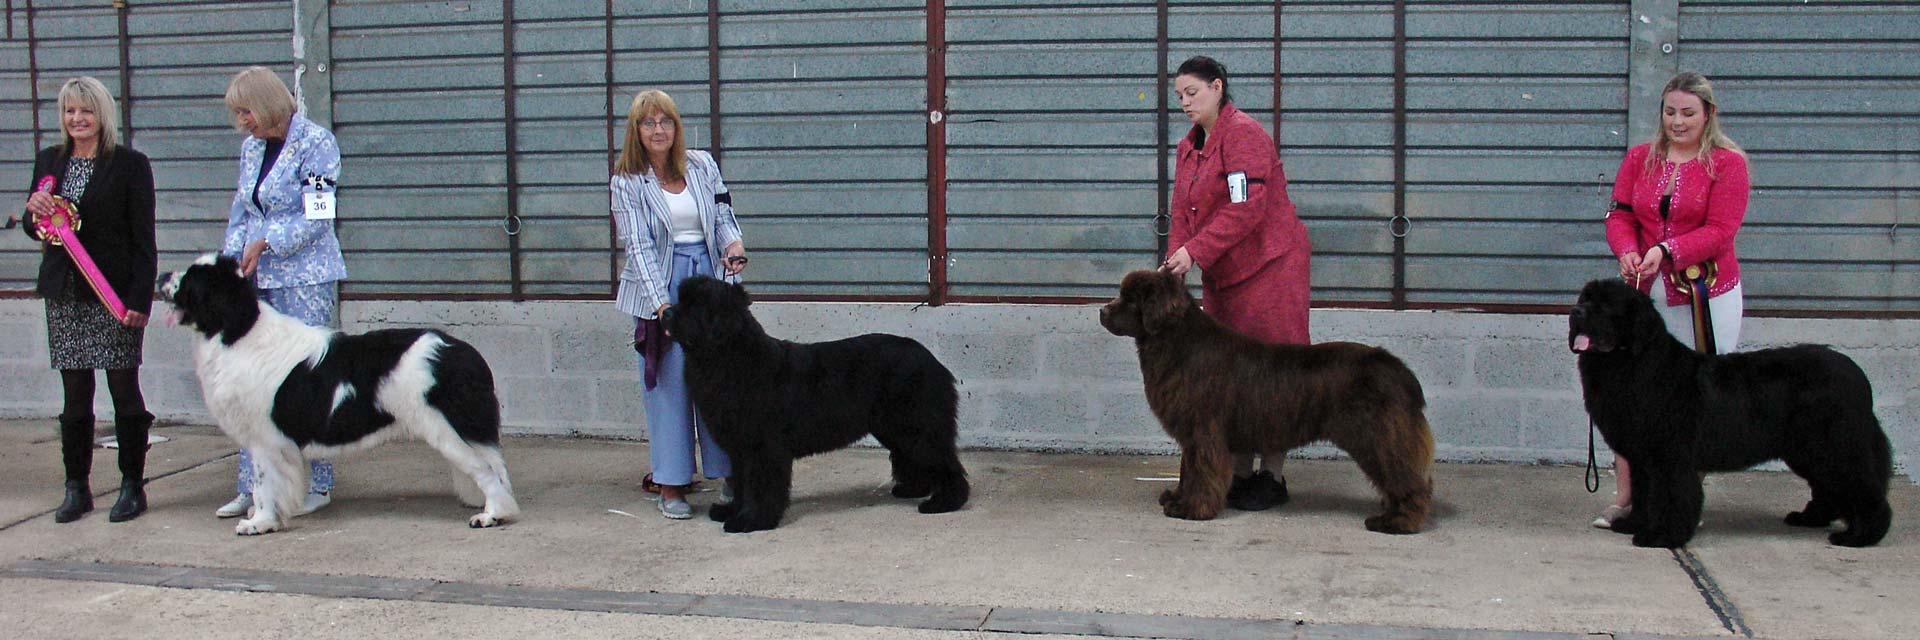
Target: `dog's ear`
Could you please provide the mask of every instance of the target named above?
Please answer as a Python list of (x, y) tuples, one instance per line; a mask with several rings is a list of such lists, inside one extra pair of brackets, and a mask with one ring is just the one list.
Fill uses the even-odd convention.
[(1138, 302), (1144, 331), (1149, 335), (1156, 334), (1172, 326), (1185, 316), (1192, 305), (1191, 296), (1186, 292), (1181, 278), (1173, 273), (1162, 271), (1146, 282), (1144, 294)]
[(750, 295), (741, 283), (736, 282), (731, 285), (732, 291), (740, 301), (742, 306), (750, 306), (752, 301)]

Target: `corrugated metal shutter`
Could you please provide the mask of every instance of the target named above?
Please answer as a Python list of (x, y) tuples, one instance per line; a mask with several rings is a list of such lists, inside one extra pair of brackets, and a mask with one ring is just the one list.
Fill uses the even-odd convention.
[[(925, 3), (908, 1), (744, 0), (720, 3), (719, 43), (723, 168), (753, 261), (749, 277), (758, 292), (846, 295), (926, 296), (928, 277)], [(704, 63), (691, 62), (677, 65), (695, 78), (705, 79)]]
[(1154, 265), (1156, 241), (1150, 224), (1157, 207), (1156, 92), (1156, 12), (1152, 4), (1134, 6), (1055, 4), (1042, 7), (1012, 2), (951, 2), (947, 5), (949, 289), (956, 296), (1044, 295), (1110, 295), (1125, 271)]
[[(508, 207), (502, 5), (497, 2), (335, 2), (331, 10), (332, 78), (334, 129), (341, 148), (340, 235), (351, 275), (342, 293), (371, 294), (509, 294), (512, 264), (503, 221)], [(580, 136), (598, 139), (584, 126)]]
[(1739, 246), (1747, 307), (1920, 311), (1920, 164), (1920, 10), (1916, 3), (1762, 3), (1758, 2), (1681, 2), (1680, 67), (1702, 71), (1714, 81), (1728, 133), (1749, 151), (1754, 191)]
[(1406, 239), (1405, 294), (1409, 303), (1509, 303), (1566, 304), (1585, 281), (1617, 272), (1607, 249), (1602, 219), (1613, 176), (1628, 142), (1625, 136), (1628, 47), (1627, 2), (1409, 3), (1406, 19), (1406, 214), (1412, 224)]
[[(102, 80), (130, 114), (131, 128), (123, 127), (122, 138), (151, 158), (157, 190), (157, 240), (163, 269), (221, 247), (227, 212), (232, 200), (239, 146), (246, 135), (233, 130), (223, 99), (229, 77), (243, 67), (266, 64), (282, 70), (291, 56), (292, 23), (286, 2), (149, 2), (130, 5), (126, 18), (130, 91), (121, 89), (120, 20), (111, 3), (77, 0), (33, 2), (41, 147), (61, 141), (57, 96), (60, 85), (71, 76), (90, 75)], [(34, 142), (28, 99), (25, 3), (16, 2), (11, 16), (11, 38), (3, 44), (7, 108), (0, 125), (0, 185), (23, 188), (30, 179)], [(11, 240), (0, 251), (0, 288), (31, 288), (39, 259), (39, 249)]]

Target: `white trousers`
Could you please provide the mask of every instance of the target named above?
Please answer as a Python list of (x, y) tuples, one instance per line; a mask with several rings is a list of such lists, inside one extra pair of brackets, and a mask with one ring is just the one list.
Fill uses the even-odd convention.
[[(1744, 305), (1743, 296), (1743, 284), (1738, 284), (1721, 295), (1709, 298), (1708, 307), (1712, 320), (1715, 345), (1718, 352), (1724, 354), (1736, 350), (1738, 346)], [(1669, 332), (1691, 349), (1695, 346), (1691, 304), (1668, 306), (1661, 302), (1655, 303)], [(1664, 298), (1664, 293), (1656, 287), (1656, 293)]]

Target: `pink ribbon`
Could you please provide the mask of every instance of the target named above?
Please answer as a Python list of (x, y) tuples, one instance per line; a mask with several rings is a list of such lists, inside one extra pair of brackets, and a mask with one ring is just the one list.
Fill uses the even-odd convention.
[(49, 195), (55, 203), (55, 210), (51, 215), (31, 216), (39, 235), (55, 245), (63, 247), (96, 295), (115, 318), (124, 322), (128, 314), (128, 310), (107, 282), (104, 275), (81, 244), (75, 234), (81, 222), (75, 206), (60, 196), (53, 194), (54, 180), (53, 176), (44, 176), (35, 190)]

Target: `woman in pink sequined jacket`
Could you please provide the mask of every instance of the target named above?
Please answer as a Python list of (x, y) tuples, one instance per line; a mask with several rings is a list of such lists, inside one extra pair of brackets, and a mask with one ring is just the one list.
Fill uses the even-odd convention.
[[(1705, 280), (1714, 348), (1723, 354), (1737, 347), (1743, 310), (1743, 294), (1735, 238), (1746, 214), (1750, 188), (1746, 154), (1722, 129), (1710, 81), (1696, 72), (1683, 72), (1669, 81), (1662, 92), (1661, 125), (1653, 141), (1631, 148), (1619, 169), (1612, 197), (1615, 202), (1606, 219), (1607, 240), (1623, 278), (1652, 294), (1669, 332), (1686, 344), (1695, 345), (1692, 293), (1670, 275), (1691, 273)], [(1605, 528), (1631, 505), (1629, 462), (1616, 456), (1616, 500), (1592, 524)]]

